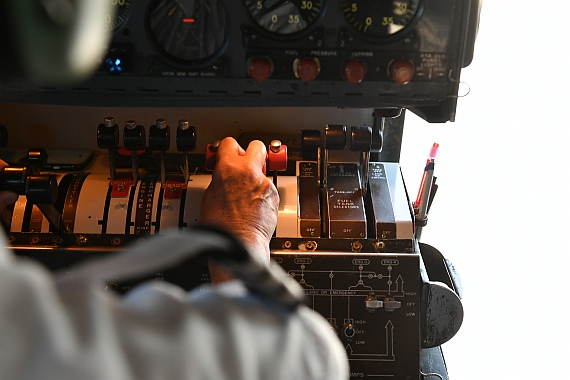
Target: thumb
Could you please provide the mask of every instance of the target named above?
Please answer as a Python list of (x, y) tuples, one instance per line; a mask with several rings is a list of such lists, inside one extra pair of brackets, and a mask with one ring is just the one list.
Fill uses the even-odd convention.
[(257, 140), (253, 140), (249, 145), (246, 151), (245, 156), (249, 158), (254, 166), (257, 168), (261, 168), (265, 165), (267, 157), (267, 151), (265, 146), (262, 141)]

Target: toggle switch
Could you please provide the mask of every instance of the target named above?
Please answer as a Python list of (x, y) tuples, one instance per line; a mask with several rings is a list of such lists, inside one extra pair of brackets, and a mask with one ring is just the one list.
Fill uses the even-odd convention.
[(166, 119), (157, 119), (156, 124), (151, 126), (149, 129), (149, 146), (151, 150), (158, 150), (159, 152), (160, 162), (161, 182), (163, 185), (166, 181), (166, 173), (164, 156), (164, 152), (170, 148), (170, 128), (167, 124)]
[(123, 131), (123, 140), (125, 149), (131, 151), (132, 170), (133, 176), (133, 181), (138, 181), (138, 161), (137, 150), (144, 150), (146, 146), (146, 135), (144, 127), (142, 125), (138, 125), (134, 119), (127, 121)]
[(116, 176), (116, 151), (119, 147), (119, 128), (115, 121), (114, 117), (106, 117), (103, 123), (98, 125), (97, 134), (97, 142), (100, 149), (108, 149), (110, 176), (111, 180), (114, 180)]
[(383, 307), (383, 301), (379, 300), (374, 296), (368, 296), (365, 301), (365, 306), (368, 311), (372, 313), (376, 310)]
[(351, 338), (356, 334), (356, 332), (353, 325), (350, 323), (348, 323), (343, 326), (343, 333), (345, 337), (350, 339)]
[(396, 301), (393, 297), (386, 297), (384, 300), (384, 309), (388, 312), (392, 312), (396, 310), (397, 309), (401, 308), (401, 303), (400, 301)]

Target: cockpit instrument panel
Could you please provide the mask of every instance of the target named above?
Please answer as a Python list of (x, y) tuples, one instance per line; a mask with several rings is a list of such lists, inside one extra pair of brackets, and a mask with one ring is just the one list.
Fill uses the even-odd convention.
[(138, 0), (110, 0), (117, 12), (105, 18), (112, 40), (96, 74), (89, 80), (71, 85), (43, 87), (8, 81), (0, 92), (0, 100), (11, 102), (108, 106), (261, 107), (343, 107), (376, 108), (399, 107), (408, 108), (430, 122), (444, 122), (454, 119), (461, 69), (470, 64), (477, 25), (479, 0), (384, 0), (380, 1), (342, 0)]

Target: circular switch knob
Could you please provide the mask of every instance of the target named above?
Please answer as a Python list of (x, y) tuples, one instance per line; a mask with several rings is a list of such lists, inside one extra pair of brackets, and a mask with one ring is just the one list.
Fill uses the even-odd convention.
[(343, 74), (346, 80), (350, 83), (360, 83), (364, 78), (366, 74), (366, 68), (364, 64), (360, 61), (356, 60), (349, 60), (344, 64), (343, 69)]
[(413, 79), (414, 73), (414, 68), (411, 62), (403, 60), (395, 60), (390, 66), (389, 74), (393, 81), (399, 84), (405, 84), (409, 82)]
[(251, 57), (247, 63), (247, 71), (249, 76), (253, 79), (258, 82), (262, 82), (266, 80), (273, 74), (274, 66), (273, 62), (270, 58), (260, 57)]
[(300, 79), (304, 81), (309, 81), (313, 80), (317, 77), (320, 72), (320, 61), (316, 58), (296, 58), (293, 64), (293, 68), (295, 76)]

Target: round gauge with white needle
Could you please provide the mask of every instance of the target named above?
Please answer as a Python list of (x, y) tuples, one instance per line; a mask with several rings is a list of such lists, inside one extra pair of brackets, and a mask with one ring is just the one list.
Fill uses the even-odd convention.
[(340, 0), (339, 5), (346, 21), (356, 33), (364, 37), (374, 39), (381, 39), (393, 36), (402, 32), (410, 26), (420, 17), (422, 8), (422, 0), (377, 0), (373, 1), (367, 0)]
[(253, 20), (264, 30), (271, 33), (279, 35), (292, 35), (306, 30), (317, 21), (324, 11), (324, 0), (245, 0), (245, 4)]

